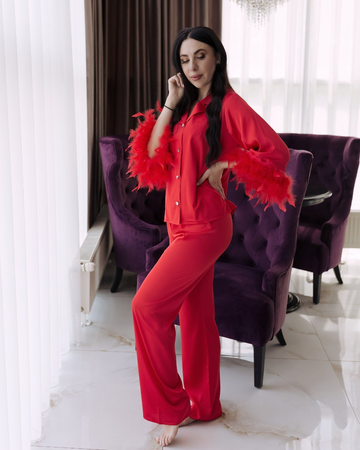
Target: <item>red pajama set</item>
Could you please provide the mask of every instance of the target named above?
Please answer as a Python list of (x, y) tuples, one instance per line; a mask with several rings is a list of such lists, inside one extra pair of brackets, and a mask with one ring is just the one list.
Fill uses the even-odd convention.
[[(138, 187), (147, 187), (151, 189), (166, 189), (165, 204), (165, 218), (171, 243), (144, 281), (133, 300), (133, 314), (138, 363), (144, 418), (160, 424), (177, 425), (188, 417), (204, 421), (214, 420), (221, 415), (220, 392), (220, 343), (215, 319), (213, 289), (214, 263), (230, 244), (232, 233), (232, 214), (236, 207), (232, 202), (222, 199), (221, 195), (206, 181), (197, 187), (197, 182), (207, 169), (205, 161), (209, 149), (205, 135), (208, 124), (206, 108), (211, 101), (210, 94), (195, 105), (190, 115), (184, 114), (171, 133), (170, 126), (166, 126), (154, 159), (148, 157), (147, 146), (156, 121), (153, 109), (137, 115), (145, 117), (130, 134), (129, 159), (129, 174), (138, 178)], [(289, 150), (275, 131), (232, 90), (228, 89), (223, 101), (221, 120), (221, 139), (222, 153), (219, 161), (235, 162), (235, 166), (231, 170), (238, 183), (244, 183), (249, 198), (256, 197), (268, 206), (276, 204), (284, 211), (286, 202), (293, 204), (291, 189), (291, 179), (284, 173), (289, 157)], [(178, 314), (180, 318), (182, 351), (183, 381), (179, 377), (176, 366), (174, 321)], [(226, 194), (230, 173), (229, 169), (223, 171), (222, 184)]]

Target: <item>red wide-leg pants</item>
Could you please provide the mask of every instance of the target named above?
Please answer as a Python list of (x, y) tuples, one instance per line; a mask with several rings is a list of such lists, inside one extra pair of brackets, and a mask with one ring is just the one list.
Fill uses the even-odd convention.
[[(221, 218), (205, 224), (183, 225), (168, 224), (170, 244), (144, 281), (133, 300), (133, 314), (140, 384), (144, 418), (160, 424), (177, 425), (189, 416), (194, 419), (205, 421), (213, 420), (221, 416), (220, 393), (220, 347), (219, 336), (215, 320), (213, 289), (214, 263), (229, 245), (232, 235), (232, 216), (228, 214)], [(183, 384), (177, 372), (175, 349), (175, 333), (174, 320), (180, 314), (183, 373)]]

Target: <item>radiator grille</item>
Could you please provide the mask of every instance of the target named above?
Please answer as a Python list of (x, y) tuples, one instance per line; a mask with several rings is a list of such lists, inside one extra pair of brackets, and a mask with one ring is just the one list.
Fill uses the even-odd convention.
[(112, 233), (109, 219), (108, 206), (104, 205), (93, 225), (89, 231), (85, 240), (80, 249), (80, 260), (81, 264), (91, 263), (95, 263), (95, 270), (91, 272), (81, 271), (81, 303), (82, 309), (85, 314), (89, 314), (106, 265), (113, 245)]

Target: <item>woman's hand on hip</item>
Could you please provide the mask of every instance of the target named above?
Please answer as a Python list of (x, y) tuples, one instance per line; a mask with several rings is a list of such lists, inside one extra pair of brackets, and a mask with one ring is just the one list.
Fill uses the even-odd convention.
[(216, 162), (209, 167), (204, 173), (197, 183), (197, 186), (201, 185), (207, 178), (209, 183), (221, 196), (225, 201), (225, 193), (221, 181), (223, 172), (228, 166), (228, 162)]

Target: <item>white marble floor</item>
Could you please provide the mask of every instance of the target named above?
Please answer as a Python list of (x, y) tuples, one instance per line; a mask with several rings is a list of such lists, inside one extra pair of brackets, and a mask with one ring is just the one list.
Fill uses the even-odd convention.
[[(360, 448), (360, 250), (344, 249), (341, 270), (344, 284), (339, 286), (332, 271), (324, 274), (320, 305), (312, 305), (312, 285), (309, 274), (293, 269), (290, 290), (301, 295), (302, 305), (298, 311), (287, 315), (283, 330), (287, 344), (284, 348), (272, 340), (267, 347), (264, 387), (260, 390), (253, 386), (252, 347), (222, 338), (221, 380), (222, 384), (221, 399), (225, 415), (219, 420), (209, 423), (195, 423), (182, 429), (169, 448), (193, 450), (264, 450), (303, 450), (307, 449), (330, 450), (355, 450)], [(52, 390), (51, 408), (44, 416), (43, 437), (31, 450), (150, 450), (161, 449), (154, 439), (162, 428), (144, 420), (142, 416), (131, 313), (131, 303), (135, 290), (136, 278), (133, 274), (125, 273), (118, 293), (112, 295), (109, 290), (114, 266), (110, 263), (104, 277), (90, 316), (93, 323), (90, 327), (82, 329), (82, 342), (63, 357), (60, 385)], [(177, 338), (178, 365), (181, 373), (180, 342)]]

